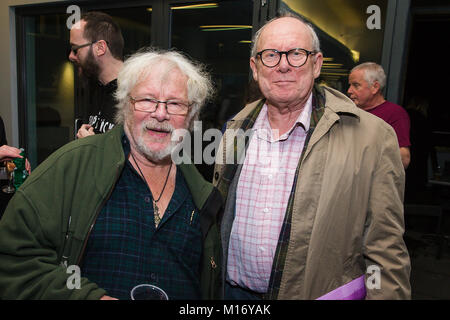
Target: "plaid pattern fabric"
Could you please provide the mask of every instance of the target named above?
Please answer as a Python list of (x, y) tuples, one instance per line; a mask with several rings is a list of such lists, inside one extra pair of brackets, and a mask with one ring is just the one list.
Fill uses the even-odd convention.
[(310, 126), (299, 163), (298, 164), (295, 175), (283, 224), (280, 234), (277, 248), (273, 262), (271, 276), (269, 283), (269, 288), (267, 292), (264, 296), (264, 299), (268, 299), (273, 300), (277, 299), (286, 257), (290, 235), (293, 206), (296, 186), (298, 179), (298, 172), (304, 156), (304, 153), (307, 147), (310, 138), (313, 132), (324, 112), (325, 106), (325, 94), (323, 89), (319, 85), (315, 85), (313, 89), (313, 110), (312, 110)]
[[(177, 169), (176, 186), (168, 207), (157, 229), (155, 227), (151, 192), (143, 180), (128, 161), (112, 193), (110, 198), (100, 212), (88, 241), (82, 268), (82, 275), (106, 290), (108, 295), (121, 299), (130, 299), (130, 292), (135, 285), (147, 283), (156, 285), (165, 290), (171, 300), (184, 299), (200, 299), (200, 268), (202, 249), (202, 236), (200, 226), (200, 219), (181, 171)], [(129, 143), (124, 135), (123, 145), (126, 156), (129, 152)]]
[(312, 99), (310, 99), (305, 108), (289, 131), (277, 138), (273, 137), (267, 114), (267, 105), (263, 107), (252, 129), (255, 132), (249, 144), (237, 187), (236, 212), (228, 250), (227, 279), (233, 284), (259, 292), (266, 292), (269, 284), (273, 259), (278, 243), (278, 239), (283, 222), (295, 173), (306, 137), (306, 133), (309, 127)]

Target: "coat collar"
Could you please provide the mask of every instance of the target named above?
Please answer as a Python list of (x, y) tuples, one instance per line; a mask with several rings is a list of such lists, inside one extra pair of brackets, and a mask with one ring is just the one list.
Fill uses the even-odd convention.
[[(357, 108), (353, 101), (346, 96), (340, 92), (334, 89), (322, 85), (322, 87), (325, 93), (325, 114), (333, 113), (339, 116), (344, 114), (354, 116), (359, 118), (361, 110)], [(261, 99), (251, 103), (247, 105), (230, 121), (230, 125), (232, 125), (232, 122), (238, 122), (242, 121), (248, 117), (252, 110), (260, 104), (264, 104), (266, 99)]]

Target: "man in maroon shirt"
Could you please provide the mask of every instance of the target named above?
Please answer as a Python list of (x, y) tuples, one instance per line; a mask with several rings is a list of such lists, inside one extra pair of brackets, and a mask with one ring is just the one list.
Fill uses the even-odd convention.
[(410, 141), (409, 137), (410, 125), (409, 117), (406, 111), (400, 106), (385, 100), (382, 92), (386, 82), (386, 76), (382, 66), (372, 62), (368, 62), (359, 65), (352, 69), (349, 78), (349, 84), (348, 95), (358, 107), (383, 119), (393, 127), (397, 135), (399, 144), (402, 162), (406, 170), (410, 162)]

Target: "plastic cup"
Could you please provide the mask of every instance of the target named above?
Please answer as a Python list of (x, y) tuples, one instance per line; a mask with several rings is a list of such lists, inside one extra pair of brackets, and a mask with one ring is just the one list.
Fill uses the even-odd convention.
[(168, 296), (165, 291), (158, 287), (150, 284), (142, 284), (135, 286), (131, 291), (131, 299), (134, 300), (169, 300)]

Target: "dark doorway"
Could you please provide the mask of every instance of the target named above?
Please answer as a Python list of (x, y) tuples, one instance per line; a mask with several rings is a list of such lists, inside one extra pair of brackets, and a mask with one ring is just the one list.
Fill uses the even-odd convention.
[(450, 119), (448, 98), (448, 78), (450, 74), (450, 64), (447, 58), (447, 39), (450, 32), (450, 9), (448, 1), (424, 0), (412, 0), (412, 14), (405, 86), (403, 105), (409, 113), (411, 122), (411, 162), (406, 172), (405, 213), (405, 222), (406, 226), (405, 239), (411, 259), (411, 277), (412, 299), (449, 299), (449, 273), (440, 273), (440, 270), (448, 270), (450, 263), (448, 256), (450, 225)]
[[(411, 164), (407, 170), (406, 193), (406, 201), (423, 202), (440, 202), (449, 198), (444, 189), (449, 189), (450, 183), (450, 110), (448, 100), (448, 80), (450, 73), (450, 63), (446, 57), (447, 45), (445, 39), (450, 32), (450, 12), (446, 14), (434, 12), (425, 14), (413, 14), (412, 25), (403, 103), (410, 116), (411, 122)], [(445, 198), (441, 197), (444, 192)]]

